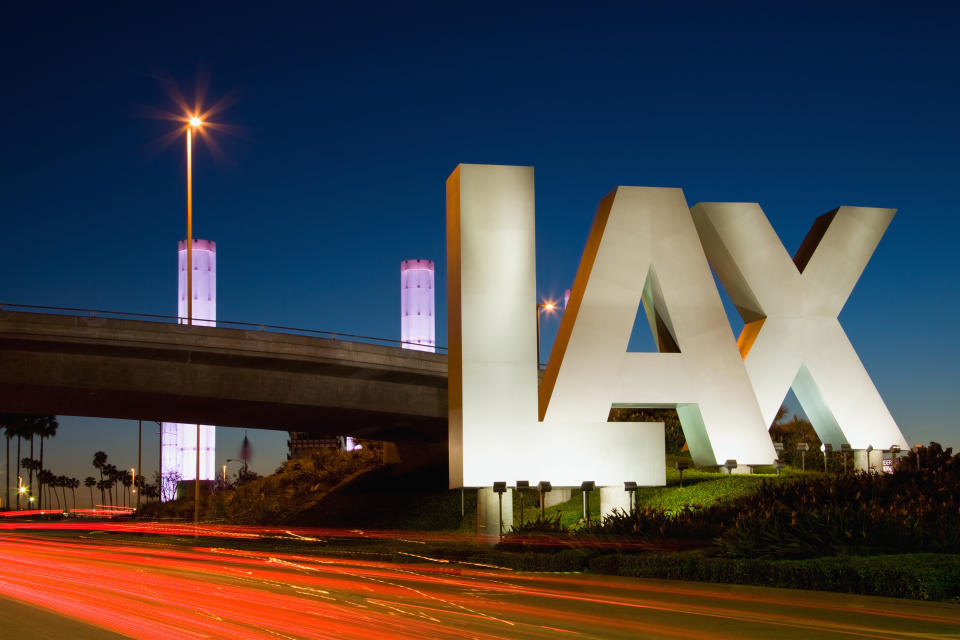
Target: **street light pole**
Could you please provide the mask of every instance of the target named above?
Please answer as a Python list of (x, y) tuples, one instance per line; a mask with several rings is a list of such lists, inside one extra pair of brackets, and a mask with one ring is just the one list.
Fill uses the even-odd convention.
[[(142, 475), (142, 418), (138, 422), (138, 455), (137, 468), (140, 469)], [(140, 503), (140, 495), (142, 491), (141, 487), (141, 491), (137, 492), (136, 508), (139, 515)], [(134, 489), (137, 485), (136, 474), (133, 478)]]
[[(192, 194), (192, 137), (193, 129), (202, 125), (202, 121), (199, 117), (193, 116), (188, 121), (186, 141), (187, 165), (187, 299), (187, 315), (188, 325), (192, 325)], [(200, 425), (196, 424), (196, 443), (195, 495), (194, 523), (199, 525), (200, 475)]]
[(186, 131), (186, 143), (187, 177), (186, 181), (187, 193), (187, 228), (186, 226), (187, 242), (187, 315), (188, 325), (192, 325), (192, 208), (192, 129), (193, 125), (192, 120)]

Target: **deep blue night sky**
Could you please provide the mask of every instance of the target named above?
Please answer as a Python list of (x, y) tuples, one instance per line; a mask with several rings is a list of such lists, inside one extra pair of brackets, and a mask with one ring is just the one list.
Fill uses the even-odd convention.
[[(173, 83), (192, 100), (197, 77), (210, 76), (207, 105), (229, 95), (233, 104), (215, 118), (239, 130), (214, 136), (221, 152), (202, 146), (195, 155), (195, 235), (218, 242), (218, 317), (399, 338), (399, 261), (424, 257), (438, 261), (438, 342), (445, 345), (444, 180), (459, 162), (536, 166), (539, 291), (557, 297), (572, 281), (597, 202), (616, 185), (682, 186), (688, 201), (759, 201), (792, 254), (817, 215), (843, 204), (898, 208), (896, 217), (840, 317), (848, 335), (908, 440), (960, 445), (953, 395), (958, 372), (956, 261), (958, 158), (958, 11), (944, 3), (912, 3), (893, 9), (865, 3), (839, 9), (832, 3), (784, 9), (759, 4), (615, 6), (576, 11), (492, 5), (472, 10), (440, 5), (388, 9), (336, 7), (165, 5), (150, 14), (131, 3), (7, 6), (2, 25), (2, 150), (0, 302), (176, 313), (176, 243), (184, 234), (184, 140), (160, 144), (177, 124), (148, 117), (153, 109), (177, 110), (166, 86)], [(128, 422), (66, 418), (50, 448), (53, 471), (85, 477), (93, 451), (104, 448), (120, 467), (135, 459), (136, 435)], [(286, 434), (252, 433), (259, 471), (269, 471), (281, 461)], [(218, 459), (236, 456), (242, 432), (221, 429)], [(544, 321), (544, 349), (548, 352), (557, 321)]]

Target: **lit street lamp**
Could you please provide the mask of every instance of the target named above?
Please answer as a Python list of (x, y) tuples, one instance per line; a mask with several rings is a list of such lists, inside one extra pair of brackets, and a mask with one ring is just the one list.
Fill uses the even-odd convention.
[(848, 454), (852, 452), (852, 446), (848, 443), (843, 443), (840, 445), (843, 458), (843, 471), (845, 475), (847, 472), (847, 464)]
[(581, 485), (581, 489), (583, 501), (583, 517), (586, 523), (587, 528), (590, 529), (589, 499), (589, 493), (595, 490), (595, 481), (583, 481)]
[(537, 366), (539, 370), (541, 360), (540, 345), (540, 315), (541, 311), (546, 311), (551, 314), (557, 307), (556, 302), (550, 301), (541, 303), (536, 303), (537, 321)]
[(802, 471), (805, 471), (805, 455), (808, 450), (809, 452), (809, 444), (805, 442), (801, 442), (797, 444), (797, 450), (801, 453), (802, 467)]
[(539, 497), (540, 509), (540, 517), (542, 521), (544, 519), (545, 501), (544, 494), (552, 491), (552, 486), (551, 482), (547, 481), (540, 481), (538, 484)]
[(828, 471), (828, 459), (833, 450), (832, 444), (827, 443), (823, 443), (821, 448), (823, 452), (824, 458), (824, 472), (827, 473)]
[(493, 484), (493, 490), (498, 496), (499, 531), (498, 535), (501, 540), (503, 535), (503, 522), (502, 505), (503, 493), (507, 492), (506, 481), (495, 482)]
[(518, 480), (516, 483), (516, 491), (518, 492), (520, 500), (520, 524), (523, 525), (525, 521), (524, 518), (524, 495), (526, 491), (530, 489), (529, 481), (522, 480)]

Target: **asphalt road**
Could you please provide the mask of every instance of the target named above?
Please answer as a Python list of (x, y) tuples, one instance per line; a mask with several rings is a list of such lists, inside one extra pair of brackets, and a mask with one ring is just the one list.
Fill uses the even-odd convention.
[(363, 560), (239, 550), (223, 547), (195, 547), (156, 543), (137, 543), (13, 533), (0, 534), (0, 637), (15, 640), (47, 638), (108, 640), (116, 636), (164, 640), (213, 638), (248, 639), (351, 638), (397, 639), (644, 638), (775, 638), (779, 640), (821, 638), (960, 638), (960, 605), (919, 602), (828, 593), (573, 574), (522, 573), (493, 568), (428, 561), (404, 566)]

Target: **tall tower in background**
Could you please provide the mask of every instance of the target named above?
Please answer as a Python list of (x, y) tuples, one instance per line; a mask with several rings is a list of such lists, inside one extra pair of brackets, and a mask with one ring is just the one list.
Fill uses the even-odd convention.
[[(161, 499), (165, 501), (175, 498), (177, 480), (194, 481), (196, 472), (196, 452), (197, 424), (165, 423), (161, 425), (162, 476)], [(192, 324), (204, 326), (216, 326), (216, 242), (195, 238), (192, 249), (193, 276), (192, 281), (193, 302), (192, 307)], [(215, 480), (215, 426), (200, 425), (200, 480)], [(186, 241), (178, 241), (178, 314), (181, 324), (187, 324), (187, 254)]]
[(401, 332), (402, 348), (435, 352), (435, 329), (434, 262), (429, 260), (406, 260), (401, 262)]

